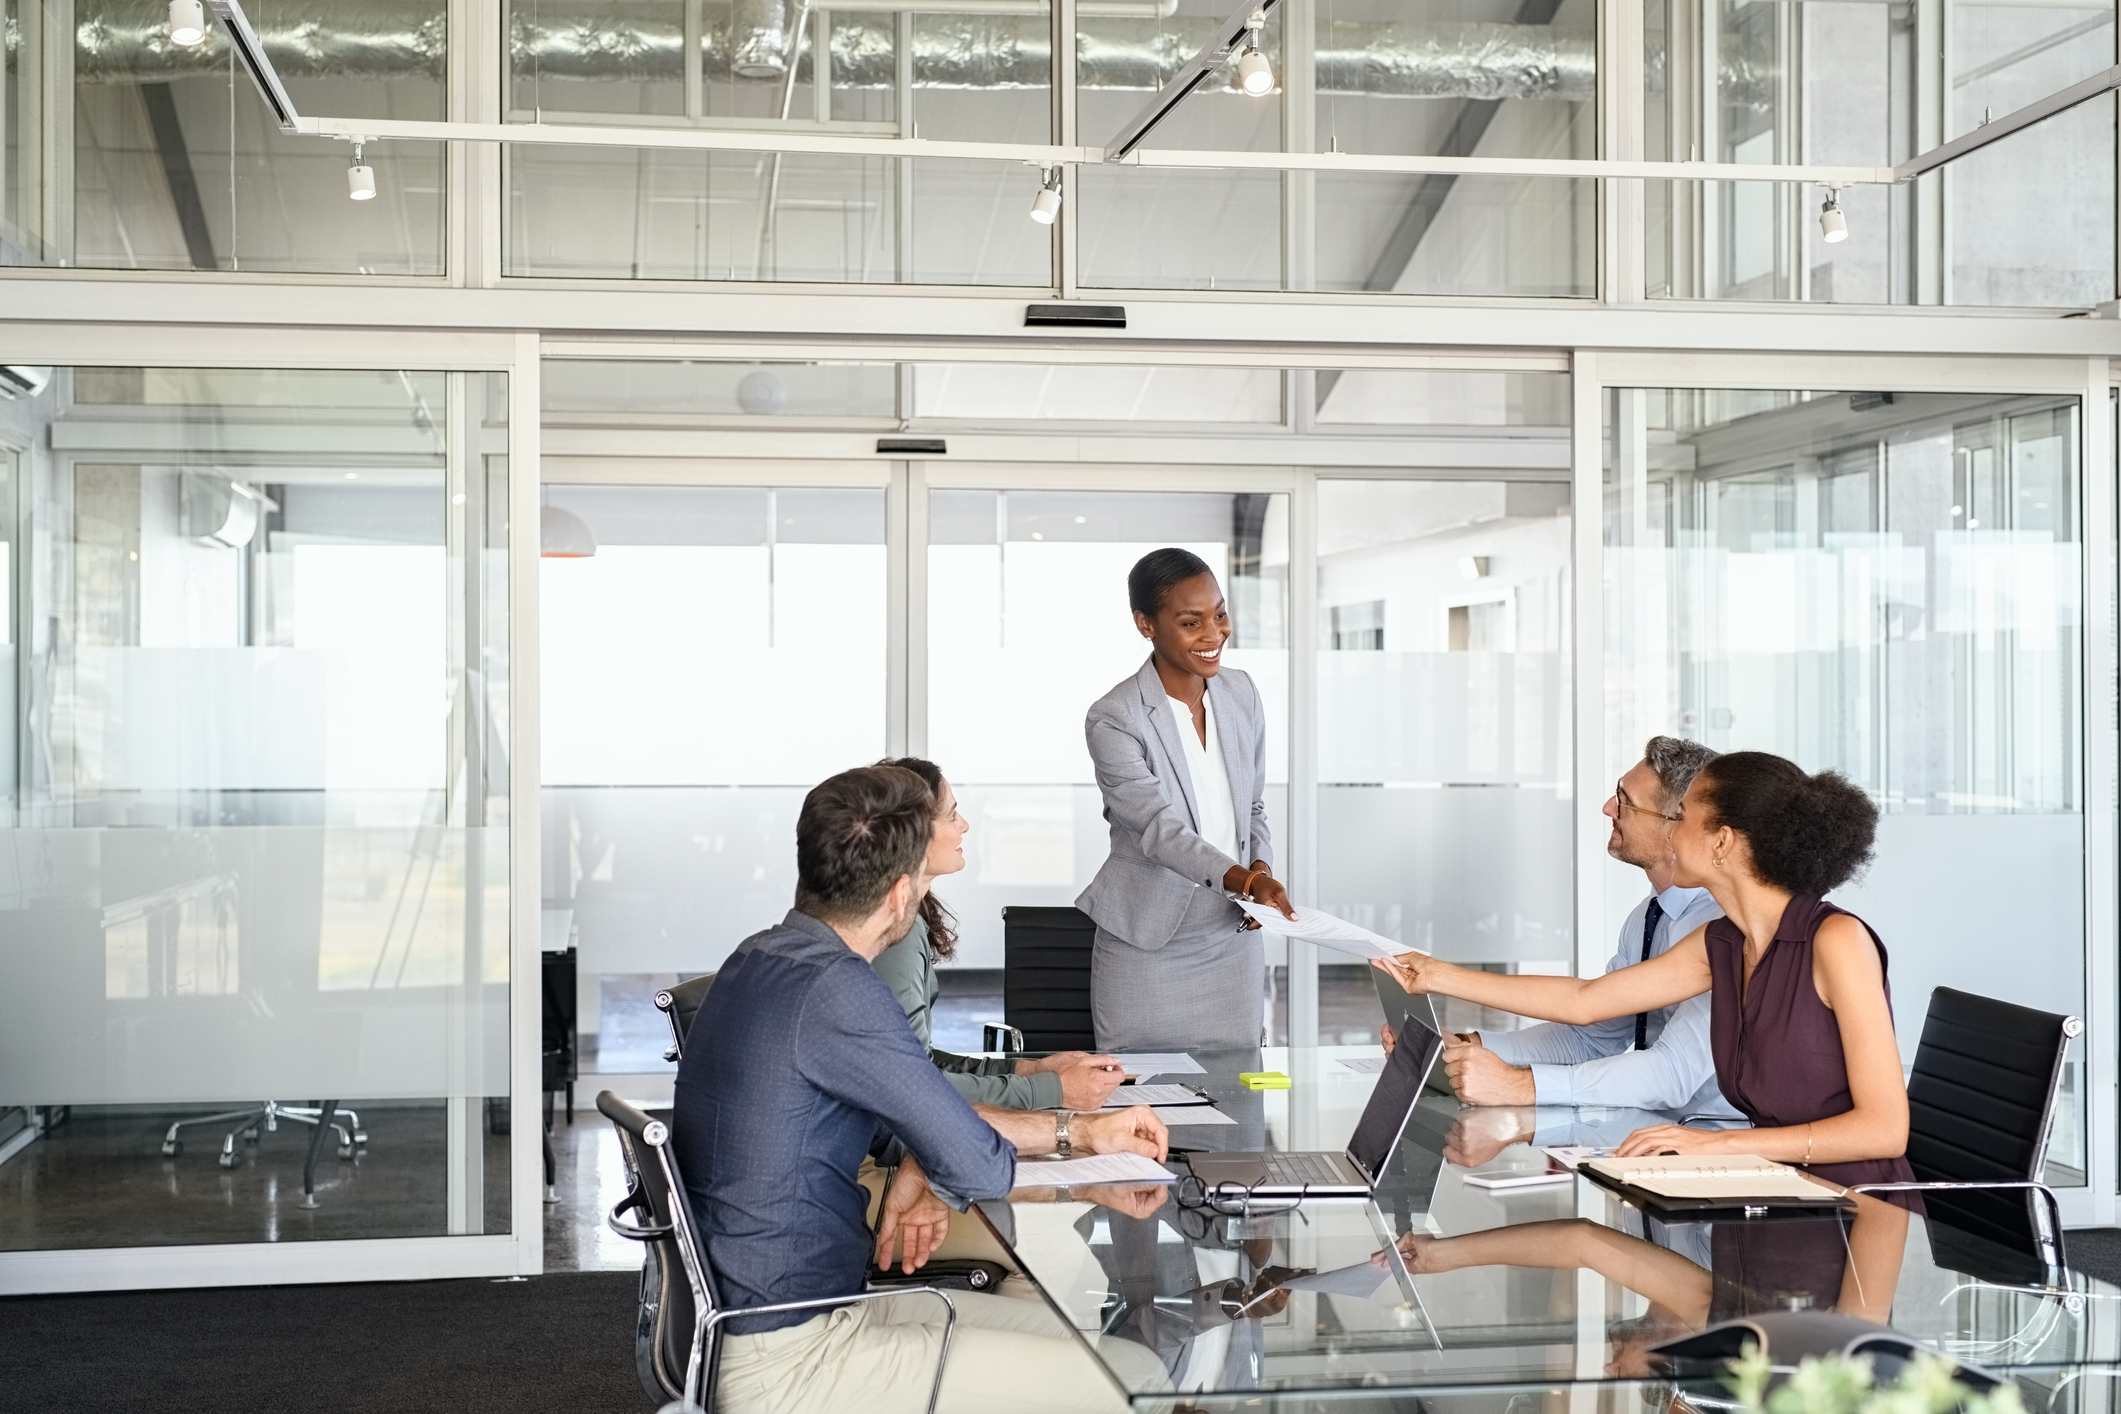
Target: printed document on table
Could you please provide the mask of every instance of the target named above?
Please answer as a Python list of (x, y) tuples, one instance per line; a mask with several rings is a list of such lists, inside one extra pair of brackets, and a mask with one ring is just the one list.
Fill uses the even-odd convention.
[(1070, 1186), (1104, 1184), (1175, 1183), (1176, 1175), (1157, 1162), (1143, 1155), (1128, 1151), (1060, 1160), (1035, 1160), (1019, 1162), (1016, 1169), (1016, 1186), (1021, 1187)]
[(1365, 959), (1391, 958), (1410, 951), (1419, 951), (1314, 908), (1298, 906), (1294, 922), (1271, 906), (1241, 901), (1240, 907), (1265, 930), (1289, 938), (1300, 939)]
[(1180, 1084), (1136, 1084), (1121, 1086), (1110, 1095), (1101, 1107), (1108, 1110), (1129, 1108), (1136, 1105), (1165, 1106), (1205, 1106), (1212, 1103), (1209, 1098), (1193, 1088)]
[(1153, 1107), (1153, 1111), (1169, 1127), (1192, 1127), (1226, 1125), (1236, 1125), (1235, 1119), (1223, 1111), (1211, 1105)]
[(1119, 1053), (1111, 1056), (1126, 1073), (1134, 1075), (1178, 1074), (1205, 1074), (1205, 1069), (1188, 1053)]
[(1372, 1296), (1390, 1275), (1384, 1266), (1366, 1260), (1346, 1267), (1294, 1277), (1279, 1283), (1281, 1289), (1289, 1291), (1313, 1291), (1361, 1298)]
[(1339, 1064), (1354, 1072), (1375, 1074), (1382, 1073), (1389, 1058), (1381, 1056), (1365, 1057), (1340, 1058)]

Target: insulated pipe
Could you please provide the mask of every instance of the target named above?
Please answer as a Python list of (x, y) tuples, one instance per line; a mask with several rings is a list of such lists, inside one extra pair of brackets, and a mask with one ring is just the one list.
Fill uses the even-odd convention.
[[(1461, 23), (1414, 25), (1339, 20), (1330, 27), (1318, 51), (1318, 90), (1333, 95), (1590, 100), (1595, 94), (1595, 45), (1589, 36), (1557, 33), (1549, 26)], [(446, 61), (446, 23), (431, 4), (370, 0), (353, 12), (323, 0), (285, 0), (256, 28), (276, 68), (285, 78), (442, 79)], [(613, 5), (543, 13), (536, 25), (522, 8), (512, 18), (511, 51), (518, 80), (679, 83), (683, 78), (682, 27)], [(922, 4), (915, 31), (914, 80), (921, 87), (964, 89), (1044, 88), (1050, 86), (1050, 31), (1044, 15), (971, 13), (978, 0), (957, 0), (968, 9), (935, 14)], [(198, 48), (180, 49), (167, 41), (166, 6), (147, 0), (119, 0), (78, 26), (75, 73), (81, 82), (137, 81), (219, 73), (227, 58), (217, 30)], [(1196, 20), (1087, 16), (1077, 50), (1079, 88), (1154, 92), (1194, 53), (1210, 25)], [(702, 41), (704, 70), (717, 81), (766, 82), (784, 79), (793, 0), (734, 0), (731, 26), (707, 28)], [(880, 89), (895, 85), (895, 28), (887, 18), (834, 19), (831, 64), (835, 88)], [(1102, 0), (1146, 15), (1168, 0)], [(547, 94), (540, 106), (563, 110), (568, 104)], [(999, 10), (1022, 0), (986, 0)]]

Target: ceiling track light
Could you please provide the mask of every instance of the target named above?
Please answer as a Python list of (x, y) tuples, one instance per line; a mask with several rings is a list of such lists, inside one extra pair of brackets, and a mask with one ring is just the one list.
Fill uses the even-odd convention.
[(203, 43), (206, 37), (206, 18), (202, 0), (170, 0), (168, 7), (168, 36), (172, 45), (182, 48), (194, 48)]
[(1255, 9), (1247, 21), (1245, 47), (1237, 65), (1237, 74), (1241, 91), (1250, 96), (1264, 96), (1271, 93), (1276, 83), (1271, 62), (1259, 47), (1259, 36), (1266, 20), (1264, 10)]
[(353, 147), (352, 161), (347, 173), (350, 200), (367, 202), (376, 196), (376, 184), (373, 168), (365, 163), (362, 141), (356, 140)]
[(1838, 189), (1829, 187), (1820, 212), (1819, 223), (1823, 241), (1828, 244), (1837, 244), (1847, 239), (1848, 231), (1845, 216), (1838, 203)]
[(1051, 225), (1057, 220), (1062, 204), (1062, 182), (1061, 167), (1042, 168), (1041, 188), (1034, 200), (1029, 215), (1033, 221), (1043, 225)]

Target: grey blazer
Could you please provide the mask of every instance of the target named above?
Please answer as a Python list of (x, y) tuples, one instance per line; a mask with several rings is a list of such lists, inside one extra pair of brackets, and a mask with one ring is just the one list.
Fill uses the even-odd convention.
[(1176, 723), (1152, 660), (1092, 705), (1085, 720), (1087, 741), (1110, 830), (1110, 855), (1075, 904), (1102, 928), (1139, 948), (1158, 950), (1174, 937), (1198, 889), (1222, 890), (1224, 873), (1234, 864), (1274, 860), (1264, 806), (1265, 726), (1261, 698), (1247, 673), (1226, 667), (1207, 684), (1240, 828), (1246, 831), (1247, 859), (1236, 860), (1198, 834), (1199, 814)]

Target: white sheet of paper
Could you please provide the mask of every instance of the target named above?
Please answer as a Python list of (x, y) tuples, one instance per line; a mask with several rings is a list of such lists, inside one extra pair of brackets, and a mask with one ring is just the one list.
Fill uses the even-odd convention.
[(1381, 1073), (1387, 1063), (1387, 1056), (1341, 1058), (1339, 1064), (1357, 1073)]
[(1136, 1084), (1119, 1086), (1104, 1103), (1103, 1109), (1124, 1109), (1135, 1105), (1170, 1106), (1210, 1105), (1209, 1099), (1192, 1088), (1179, 1084)]
[(1271, 906), (1241, 901), (1239, 906), (1266, 931), (1290, 938), (1300, 939), (1365, 959), (1394, 957), (1410, 951), (1419, 951), (1314, 908), (1298, 906), (1294, 923)]
[(1235, 1125), (1237, 1121), (1225, 1112), (1210, 1105), (1154, 1107), (1154, 1112), (1170, 1127), (1193, 1127), (1227, 1125)]
[(1358, 1297), (1370, 1297), (1391, 1275), (1386, 1268), (1365, 1261), (1350, 1266), (1293, 1278), (1281, 1283), (1282, 1289), (1293, 1291), (1314, 1291)]
[(1205, 1074), (1204, 1068), (1187, 1053), (1118, 1053), (1111, 1058), (1120, 1063), (1126, 1073), (1133, 1075), (1182, 1074)]
[(1016, 1169), (1016, 1185), (1022, 1187), (1065, 1186), (1106, 1184), (1174, 1183), (1177, 1176), (1153, 1160), (1131, 1151), (1059, 1160), (1032, 1160), (1019, 1162)]

